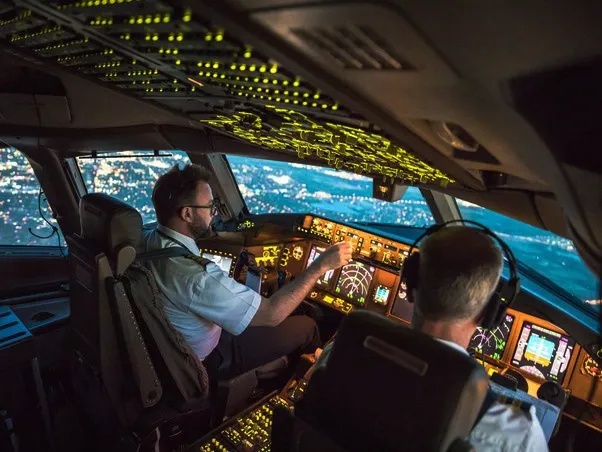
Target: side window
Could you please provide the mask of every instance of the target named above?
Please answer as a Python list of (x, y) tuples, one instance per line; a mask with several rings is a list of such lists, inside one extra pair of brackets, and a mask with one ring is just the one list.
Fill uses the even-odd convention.
[(191, 162), (185, 151), (169, 151), (156, 155), (151, 151), (137, 151), (103, 154), (97, 158), (77, 157), (78, 165), (89, 193), (98, 192), (110, 195), (136, 208), (141, 214), (144, 223), (154, 222), (156, 219), (151, 197), (154, 184), (158, 177), (166, 172), (175, 164), (187, 164)]
[(585, 303), (592, 306), (599, 304), (598, 298), (598, 285), (595, 277), (585, 265), (575, 249), (572, 241), (549, 232), (535, 227), (463, 200), (457, 199), (459, 210), (464, 218), (479, 222), (491, 229), (503, 239), (512, 250), (518, 260), (527, 265), (544, 277), (557, 284)]
[(0, 246), (65, 246), (64, 239), (31, 166), (25, 156), (15, 148), (0, 148)]

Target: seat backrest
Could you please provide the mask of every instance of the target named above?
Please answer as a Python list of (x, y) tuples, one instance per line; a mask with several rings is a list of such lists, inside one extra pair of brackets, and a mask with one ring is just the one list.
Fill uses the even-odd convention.
[(344, 320), (325, 367), (316, 370), (307, 387), (303, 398), (295, 413), (308, 424), (319, 430), (344, 449), (351, 451), (370, 450), (388, 451), (399, 450), (420, 450), (447, 451), (456, 440), (467, 437), (476, 419), (488, 390), (488, 377), (482, 366), (466, 354), (430, 337), (384, 317), (365, 311), (355, 311)]
[(87, 363), (99, 373), (122, 423), (128, 424), (134, 421), (141, 410), (157, 403), (161, 397), (161, 385), (154, 369), (127, 298), (116, 273), (133, 262), (136, 255), (134, 248), (140, 240), (142, 221), (138, 211), (109, 196), (101, 194), (84, 195), (80, 203), (80, 213), (81, 229), (79, 234), (67, 237), (67, 242), (70, 249), (71, 319), (76, 348)]
[[(121, 278), (134, 310), (139, 317), (143, 335), (146, 339), (151, 354), (164, 383), (169, 379), (182, 401), (186, 402), (207, 400), (209, 389), (208, 374), (203, 364), (181, 335), (173, 326), (166, 316), (163, 306), (163, 299), (151, 271), (144, 266), (143, 262), (137, 262), (126, 270)], [(155, 256), (155, 258), (168, 258), (168, 254)], [(171, 247), (171, 251), (179, 249)]]

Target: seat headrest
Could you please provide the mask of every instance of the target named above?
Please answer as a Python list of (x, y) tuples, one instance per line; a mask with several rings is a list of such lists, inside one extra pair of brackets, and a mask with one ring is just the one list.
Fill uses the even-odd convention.
[(117, 254), (118, 248), (128, 245), (137, 249), (142, 237), (142, 219), (140, 213), (134, 208), (111, 196), (100, 193), (91, 193), (83, 196), (80, 202), (80, 212), (81, 234), (84, 239), (94, 243), (109, 256), (115, 258)]
[(466, 437), (475, 421), (487, 392), (488, 378), (483, 368), (468, 355), (426, 335), (379, 315), (365, 311), (355, 311), (344, 320), (325, 367), (314, 373), (306, 389), (304, 398), (296, 409), (298, 416), (324, 433), (342, 447), (351, 451), (364, 450), (399, 451), (399, 440), (404, 441), (407, 450), (446, 450), (454, 439)]

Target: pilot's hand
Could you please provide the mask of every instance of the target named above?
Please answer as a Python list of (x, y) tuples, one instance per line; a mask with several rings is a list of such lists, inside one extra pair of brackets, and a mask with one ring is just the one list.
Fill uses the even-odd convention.
[(352, 255), (352, 246), (347, 242), (340, 242), (333, 245), (324, 252), (316, 261), (327, 270), (326, 271), (338, 268), (349, 263)]

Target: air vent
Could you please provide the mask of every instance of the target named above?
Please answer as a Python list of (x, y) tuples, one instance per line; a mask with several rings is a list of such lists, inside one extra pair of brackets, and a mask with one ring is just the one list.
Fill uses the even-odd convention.
[(319, 27), (309, 28), (294, 28), (290, 31), (309, 46), (316, 50), (329, 56), (336, 64), (345, 69), (364, 70), (390, 70), (401, 71), (414, 69), (410, 63), (397, 55), (390, 49), (382, 38), (372, 29), (366, 26), (354, 25), (349, 25), (340, 27), (328, 28)]

